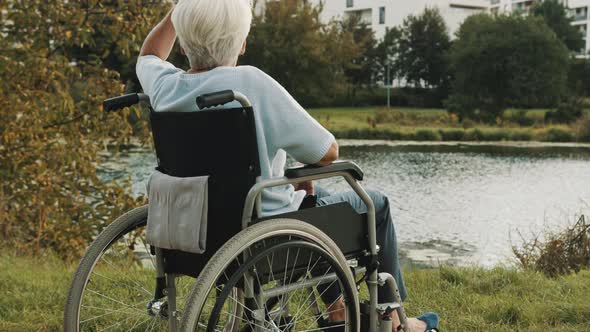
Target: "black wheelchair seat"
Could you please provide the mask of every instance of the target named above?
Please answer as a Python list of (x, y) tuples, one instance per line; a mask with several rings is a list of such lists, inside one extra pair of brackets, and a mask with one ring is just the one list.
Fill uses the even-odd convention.
[[(204, 254), (193, 254), (176, 250), (163, 250), (165, 273), (189, 275), (196, 277), (214, 253), (232, 237), (242, 230), (242, 214), (248, 193), (260, 175), (260, 167), (254, 113), (251, 107), (204, 110), (192, 112), (149, 112), (159, 171), (172, 176), (183, 177), (209, 175), (209, 191), (207, 249)], [(358, 215), (347, 202), (333, 205), (302, 210), (264, 218), (253, 218), (253, 223), (265, 220), (281, 218), (297, 219), (311, 223), (332, 238), (347, 256), (357, 255), (368, 247), (366, 215)], [(328, 168), (310, 167), (302, 167), (286, 170), (286, 178), (295, 178), (314, 175), (322, 171), (347, 171), (357, 179), (362, 179), (362, 170), (352, 163), (337, 163)]]

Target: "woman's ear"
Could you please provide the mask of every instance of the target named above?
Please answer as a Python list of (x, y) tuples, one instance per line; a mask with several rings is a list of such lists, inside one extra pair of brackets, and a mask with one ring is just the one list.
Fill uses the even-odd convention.
[(186, 53), (183, 47), (181, 45), (180, 48), (180, 53), (184, 56), (186, 56)]
[(244, 41), (239, 55), (244, 55), (245, 53), (247, 44), (246, 41)]

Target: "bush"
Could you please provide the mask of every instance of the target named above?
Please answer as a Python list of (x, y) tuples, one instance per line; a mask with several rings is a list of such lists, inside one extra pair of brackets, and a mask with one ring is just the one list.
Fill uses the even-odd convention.
[(439, 132), (443, 141), (462, 141), (465, 135), (465, 130), (461, 129), (440, 129)]
[(441, 125), (442, 126), (454, 126), (456, 121), (449, 113), (437, 111), (411, 110), (405, 110), (403, 111), (383, 108), (376, 111), (374, 119), (375, 123), (379, 124), (390, 123), (400, 126), (418, 126), (427, 124), (431, 126)]
[(545, 114), (545, 123), (571, 123), (575, 121), (580, 118), (583, 114), (583, 99), (579, 98), (569, 98), (568, 100), (560, 102), (557, 109), (554, 111), (550, 111)]
[(535, 121), (531, 118), (527, 116), (527, 111), (525, 110), (519, 110), (514, 113), (511, 116), (508, 120), (518, 124), (518, 125), (523, 126), (531, 126), (533, 125)]
[(577, 141), (582, 142), (590, 142), (590, 115), (586, 115), (586, 116), (579, 120), (576, 124), (576, 133)]
[(542, 141), (551, 142), (570, 142), (574, 141), (574, 137), (572, 133), (563, 129), (557, 128), (551, 128), (541, 135), (541, 139)]
[(484, 135), (482, 131), (480, 129), (476, 128), (477, 129), (471, 129), (466, 131), (464, 136), (464, 140), (467, 141), (479, 141), (483, 140)]
[[(106, 115), (101, 106), (103, 99), (123, 94), (125, 90), (120, 80), (120, 73), (106, 68), (107, 57), (114, 61), (120, 55), (137, 52), (139, 44), (131, 42), (145, 35), (153, 23), (147, 16), (161, 17), (169, 6), (162, 1), (146, 7), (138, 0), (120, 2), (105, 2), (90, 15), (88, 3), (56, 1), (50, 3), (42, 1), (12, 2), (0, 10), (0, 47), (1, 51), (0, 62), (0, 135), (0, 243), (21, 254), (43, 254), (54, 252), (67, 259), (74, 259), (81, 255), (97, 234), (115, 218), (145, 202), (132, 197), (129, 182), (102, 181), (97, 174), (97, 166), (101, 161), (100, 154), (108, 143), (115, 145), (128, 143), (134, 134), (141, 132), (147, 133), (147, 122), (129, 123), (131, 109)], [(148, 139), (148, 135), (135, 138)]]
[(416, 131), (415, 136), (416, 140), (423, 141), (441, 141), (442, 139), (440, 132), (434, 129), (420, 129)]
[(510, 132), (506, 130), (502, 129), (498, 129), (496, 130), (492, 130), (482, 131), (483, 136), (482, 139), (484, 141), (500, 141), (509, 140), (510, 138)]
[(509, 139), (513, 141), (528, 141), (532, 140), (533, 136), (533, 133), (529, 130), (524, 130), (522, 131), (515, 131), (510, 134), (510, 138)]
[(461, 124), (464, 129), (469, 129), (474, 127), (475, 126), (475, 122), (474, 121), (469, 119), (464, 119)]
[(577, 272), (584, 268), (590, 267), (590, 223), (585, 216), (581, 216), (574, 226), (568, 228), (561, 233), (547, 234), (542, 242), (537, 236), (532, 241), (525, 241), (520, 248), (513, 246), (512, 250), (522, 267), (539, 271), (551, 277)]

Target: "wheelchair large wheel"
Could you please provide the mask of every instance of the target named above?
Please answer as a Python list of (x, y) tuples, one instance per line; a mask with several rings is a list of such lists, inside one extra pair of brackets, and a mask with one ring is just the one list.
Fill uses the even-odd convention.
[[(156, 269), (155, 256), (151, 255), (145, 239), (145, 228), (147, 220), (147, 205), (133, 210), (122, 216), (107, 227), (97, 237), (88, 249), (80, 263), (72, 282), (64, 313), (64, 331), (100, 331), (104, 330), (123, 331), (168, 331), (168, 310), (166, 297), (148, 310), (147, 306), (154, 297)], [(176, 276), (176, 305), (179, 310), (183, 309), (185, 299), (194, 278)]]
[[(353, 275), (343, 255), (335, 243), (325, 234), (310, 224), (296, 220), (278, 219), (258, 223), (237, 234), (214, 255), (200, 274), (188, 297), (181, 325), (183, 331), (228, 331), (224, 320), (229, 318), (228, 308), (239, 306), (243, 308), (244, 314), (233, 318), (238, 331), (300, 331), (338, 331), (357, 332), (359, 328), (359, 302)], [(331, 324), (327, 323), (328, 314), (335, 308), (334, 303), (324, 303), (321, 299), (329, 287), (339, 289), (344, 305), (344, 321)], [(236, 288), (242, 289), (246, 297), (237, 299), (230, 291)]]

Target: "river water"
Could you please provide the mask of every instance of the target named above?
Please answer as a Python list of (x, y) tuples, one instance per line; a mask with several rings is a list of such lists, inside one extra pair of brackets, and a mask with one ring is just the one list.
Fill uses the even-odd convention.
[[(355, 161), (365, 172), (364, 187), (381, 191), (389, 197), (392, 204), (400, 251), (405, 262), (430, 265), (446, 264), (491, 266), (512, 263), (511, 245), (523, 243), (519, 233), (527, 239), (542, 232), (562, 229), (571, 224), (577, 215), (590, 213), (590, 145), (525, 143), (521, 144), (502, 143), (496, 144), (421, 143), (349, 140), (341, 142), (341, 158)], [(155, 164), (155, 157), (147, 150), (134, 149), (121, 153), (108, 155), (101, 168), (101, 177), (108, 179), (132, 178), (134, 193), (145, 193), (145, 183)], [(331, 191), (347, 190), (347, 184), (342, 180), (324, 180), (319, 184)]]

